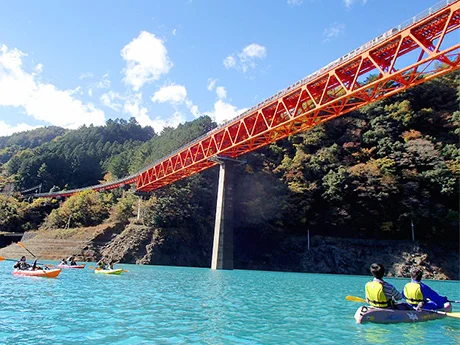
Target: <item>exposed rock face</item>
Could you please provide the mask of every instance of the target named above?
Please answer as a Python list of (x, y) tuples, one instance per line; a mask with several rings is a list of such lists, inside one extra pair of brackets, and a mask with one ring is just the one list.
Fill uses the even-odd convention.
[[(246, 242), (244, 246), (235, 240), (234, 268), (245, 269), (363, 275), (369, 275), (369, 265), (374, 262), (382, 263), (387, 268), (387, 276), (400, 277), (408, 277), (410, 269), (413, 265), (420, 265), (424, 270), (424, 278), (433, 279), (460, 279), (460, 266), (458, 244), (435, 243), (425, 244), (407, 241), (385, 241), (333, 238), (316, 236), (311, 239), (311, 247), (308, 251), (306, 237), (282, 237), (263, 242), (257, 239)], [(110, 223), (91, 228), (62, 230), (62, 229), (33, 232), (24, 235), (23, 242), (42, 259), (59, 259), (71, 254), (77, 255), (79, 261), (97, 261), (102, 257), (117, 262), (128, 263), (202, 267), (210, 267), (212, 247), (212, 237), (200, 237), (188, 229), (153, 229), (141, 224)], [(16, 258), (27, 253), (16, 244), (0, 249), (0, 255), (10, 258)]]

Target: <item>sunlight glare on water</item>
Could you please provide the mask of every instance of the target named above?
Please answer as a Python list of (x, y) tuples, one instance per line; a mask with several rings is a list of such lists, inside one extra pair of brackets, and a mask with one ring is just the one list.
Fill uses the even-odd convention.
[[(378, 325), (374, 324), (356, 325), (353, 316), (360, 304), (344, 300), (346, 295), (363, 296), (363, 286), (370, 278), (363, 276), (329, 275), (236, 270), (232, 271), (217, 271), (201, 268), (119, 265), (129, 271), (119, 276), (96, 275), (91, 269), (66, 269), (55, 279), (16, 277), (11, 274), (11, 262), (0, 262), (0, 344), (61, 344), (65, 345), (82, 344), (88, 345), (125, 344), (433, 344), (460, 344), (460, 320), (452, 318), (413, 324)], [(453, 299), (460, 299), (460, 281), (430, 282), (429, 286)], [(406, 279), (390, 279), (397, 288), (402, 289)], [(460, 305), (456, 304), (453, 311), (460, 311)]]

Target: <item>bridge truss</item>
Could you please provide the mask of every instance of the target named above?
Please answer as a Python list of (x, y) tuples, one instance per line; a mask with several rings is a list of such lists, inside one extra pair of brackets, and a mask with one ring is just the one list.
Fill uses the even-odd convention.
[(454, 43), (449, 45), (448, 40), (457, 33), (460, 26), (460, 0), (445, 0), (381, 35), (278, 93), (231, 120), (147, 167), (138, 173), (109, 183), (61, 192), (36, 194), (36, 196), (48, 197), (67, 196), (88, 189), (99, 191), (108, 190), (135, 183), (137, 191), (148, 192), (199, 172), (218, 164), (213, 158), (217, 156), (237, 157), (299, 132), (306, 131), (315, 126), (439, 76), (452, 72), (460, 67), (460, 46), (458, 35), (453, 39)]
[(209, 159), (217, 155), (234, 158), (289, 136), (306, 130), (366, 105), (394, 94), (459, 68), (460, 50), (460, 43), (447, 48), (442, 47), (446, 36), (460, 27), (460, 1), (445, 1), (439, 5), (439, 10), (431, 8), (409, 22), (396, 27), (332, 63), (319, 71), (282, 91), (236, 118), (205, 135), (182, 149), (139, 173), (136, 183), (136, 190), (150, 191), (201, 171), (218, 163)]

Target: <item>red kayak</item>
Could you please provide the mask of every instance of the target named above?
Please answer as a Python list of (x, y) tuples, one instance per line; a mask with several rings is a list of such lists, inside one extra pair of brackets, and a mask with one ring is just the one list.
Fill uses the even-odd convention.
[(86, 266), (84, 264), (82, 265), (66, 265), (60, 264), (59, 263), (58, 268), (71, 268), (82, 269)]
[(31, 270), (24, 270), (14, 269), (12, 273), (13, 275), (22, 276), (40, 277), (49, 278), (53, 278), (57, 277), (60, 273), (62, 269), (53, 269), (45, 270), (41, 269)]

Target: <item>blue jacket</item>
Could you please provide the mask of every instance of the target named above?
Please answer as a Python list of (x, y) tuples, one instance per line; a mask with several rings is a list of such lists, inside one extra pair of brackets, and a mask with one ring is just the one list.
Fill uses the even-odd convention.
[[(444, 304), (448, 301), (447, 297), (443, 296), (441, 296), (436, 292), (426, 285), (425, 284), (415, 280), (412, 280), (412, 282), (421, 284), (420, 285), (421, 291), (425, 300), (429, 299), (429, 300), (433, 302), (441, 308), (442, 308)], [(406, 296), (404, 296), (404, 289), (402, 292), (403, 297), (406, 298)]]

